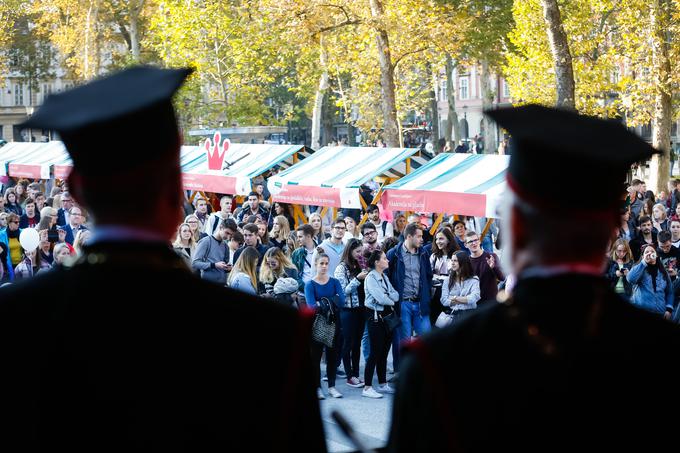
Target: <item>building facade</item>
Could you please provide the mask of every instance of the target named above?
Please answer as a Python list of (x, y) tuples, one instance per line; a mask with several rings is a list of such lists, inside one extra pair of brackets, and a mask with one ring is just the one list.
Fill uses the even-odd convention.
[[(455, 110), (458, 115), (460, 135), (463, 140), (467, 140), (484, 135), (483, 114), (483, 106), (480, 68), (473, 66), (459, 66), (454, 69), (452, 74), (454, 93), (449, 93), (447, 89), (446, 72), (441, 73), (438, 81), (439, 88), (437, 96), (438, 111), (440, 124), (440, 131), (444, 131), (448, 117), (449, 102), (448, 97), (453, 94), (455, 101)], [(502, 76), (491, 75), (489, 80), (490, 87), (493, 93), (493, 108), (511, 105), (511, 98), (508, 84)], [(492, 132), (495, 138), (494, 143), (499, 144), (503, 137), (501, 129), (494, 125)], [(445, 137), (449, 142), (454, 137)]]
[(42, 103), (50, 93), (63, 91), (71, 87), (72, 83), (65, 78), (63, 71), (57, 69), (54, 77), (47, 80), (34, 81), (30, 83), (26, 77), (16, 72), (10, 72), (0, 79), (0, 138), (9, 141), (31, 141), (36, 142), (47, 141), (51, 138), (50, 131), (21, 129), (18, 125), (27, 119)]

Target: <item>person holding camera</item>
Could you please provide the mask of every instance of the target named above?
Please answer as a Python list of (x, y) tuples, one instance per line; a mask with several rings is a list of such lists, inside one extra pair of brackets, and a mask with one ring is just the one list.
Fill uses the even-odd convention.
[[(370, 352), (365, 368), (364, 376), (365, 386), (362, 392), (362, 396), (370, 398), (382, 398), (382, 393), (395, 393), (389, 385), (386, 378), (387, 358), (392, 342), (393, 332), (388, 329), (385, 323), (384, 318), (394, 312), (394, 307), (399, 300), (399, 293), (391, 284), (385, 271), (389, 268), (389, 262), (384, 252), (378, 249), (371, 252), (367, 259), (367, 265), (371, 270), (365, 280), (365, 305), (370, 347)], [(372, 388), (373, 373), (377, 370), (378, 379), (378, 392)]]
[(642, 248), (640, 261), (628, 273), (626, 278), (633, 286), (632, 303), (637, 306), (648, 311), (661, 315), (666, 319), (670, 319), (673, 311), (673, 292), (671, 279), (658, 256), (654, 244), (645, 244)]
[(606, 275), (612, 287), (616, 293), (624, 296), (629, 299), (632, 294), (632, 287), (626, 278), (634, 264), (633, 255), (628, 243), (625, 239), (619, 238), (612, 245), (609, 255), (609, 263)]

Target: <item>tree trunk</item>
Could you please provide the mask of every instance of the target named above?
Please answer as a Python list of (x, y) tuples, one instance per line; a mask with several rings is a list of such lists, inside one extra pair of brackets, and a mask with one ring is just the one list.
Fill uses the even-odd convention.
[(432, 112), (431, 117), (431, 139), (434, 153), (437, 154), (442, 151), (439, 146), (439, 140), (440, 136), (439, 127), (439, 122), (438, 103), (436, 93), (437, 88), (438, 90), (438, 79), (432, 75), (432, 65), (429, 61), (426, 65), (427, 73), (427, 77), (429, 77), (431, 85), (431, 89), (429, 94), (430, 100), (430, 108)]
[(323, 146), (322, 141), (321, 131), (323, 107), (323, 103), (326, 91), (329, 86), (329, 75), (327, 69), (327, 52), (323, 40), (323, 34), (319, 34), (320, 58), (320, 65), (322, 69), (322, 73), (319, 80), (319, 84), (317, 89), (312, 113), (311, 146), (312, 149), (317, 150)]
[(325, 146), (331, 142), (335, 142), (337, 138), (334, 134), (335, 110), (330, 101), (330, 94), (328, 90), (326, 90), (322, 103), (321, 124), (321, 147)]
[(139, 23), (139, 16), (144, 2), (143, 0), (131, 1), (129, 3), (129, 21), (130, 49), (134, 62), (140, 62)]
[[(491, 74), (487, 60), (481, 60), (481, 87), (482, 107), (483, 111), (490, 110), (493, 106), (493, 101), (497, 93), (491, 87)], [(496, 143), (494, 129), (494, 123), (487, 115), (483, 115), (483, 126), (484, 132), (483, 136), (484, 154), (495, 154), (496, 150)]]
[(667, 35), (667, 30), (670, 23), (670, 0), (651, 0), (650, 5), (650, 11), (652, 38), (652, 54), (655, 95), (654, 110), (652, 121), (652, 145), (663, 153), (653, 156), (650, 165), (650, 179), (648, 187), (656, 193), (667, 190), (670, 168), (670, 159), (669, 154), (671, 137), (672, 109), (671, 63), (669, 57), (669, 47)]
[(575, 109), (575, 86), (571, 54), (566, 34), (563, 27), (557, 0), (541, 0), (544, 11), (544, 17), (547, 27), (547, 32), (550, 44), (554, 62), (557, 92), (557, 101), (556, 106), (562, 108)]
[(381, 98), (384, 126), (383, 138), (388, 147), (400, 147), (399, 127), (397, 116), (394, 75), (394, 66), (392, 62), (388, 34), (381, 22), (384, 14), (382, 4), (380, 0), (370, 0), (371, 11), (373, 19), (378, 23), (376, 33), (376, 37), (379, 59), (381, 78)]
[(453, 150), (461, 138), (460, 133), (460, 126), (457, 114), (455, 108), (455, 85), (453, 77), (454, 65), (451, 55), (447, 54), (446, 62), (447, 84), (448, 115), (447, 124), (446, 123), (447, 130), (445, 134), (447, 141), (453, 140), (451, 149)]
[(96, 24), (96, 9), (94, 1), (90, 1), (86, 17), (84, 36), (83, 59), (83, 78), (86, 80), (91, 77), (91, 70), (90, 57), (92, 41), (92, 32), (93, 24)]

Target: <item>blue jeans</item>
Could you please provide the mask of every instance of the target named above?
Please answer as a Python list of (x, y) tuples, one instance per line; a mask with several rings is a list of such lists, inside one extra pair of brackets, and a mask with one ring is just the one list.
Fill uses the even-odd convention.
[(420, 304), (419, 302), (410, 302), (405, 300), (401, 302), (401, 339), (402, 341), (410, 339), (413, 331), (419, 336), (431, 330), (430, 320), (428, 315), (424, 316), (421, 315)]

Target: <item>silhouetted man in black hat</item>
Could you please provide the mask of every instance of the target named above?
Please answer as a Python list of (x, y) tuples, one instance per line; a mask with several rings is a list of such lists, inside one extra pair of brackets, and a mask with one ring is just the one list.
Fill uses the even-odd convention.
[[(494, 110), (486, 113), (512, 134), (512, 156), (507, 174), (508, 200), (503, 221), (508, 270), (518, 278), (510, 299), (504, 304), (488, 304), (463, 321), (410, 344), (403, 362), (394, 407), (389, 449), (396, 452), (600, 451), (636, 450), (657, 451), (677, 448), (674, 432), (678, 422), (675, 359), (680, 349), (680, 330), (672, 323), (639, 309), (615, 294), (603, 276), (605, 250), (619, 223), (619, 210), (624, 196), (623, 183), (630, 164), (647, 159), (656, 151), (620, 124), (538, 106)], [(573, 200), (572, 194), (553, 182), (554, 173), (556, 168), (577, 168), (596, 196)]]
[[(0, 450), (5, 451), (188, 451), (192, 452), (326, 450), (308, 355), (310, 322), (296, 311), (197, 279), (168, 245), (181, 219), (180, 139), (171, 98), (191, 71), (136, 67), (51, 97), (24, 126), (58, 131), (75, 164), (68, 181), (73, 197), (95, 217), (94, 235), (79, 262), (69, 268), (56, 270), (0, 291)], [(153, 189), (144, 192), (144, 212), (139, 212), (140, 187)]]

